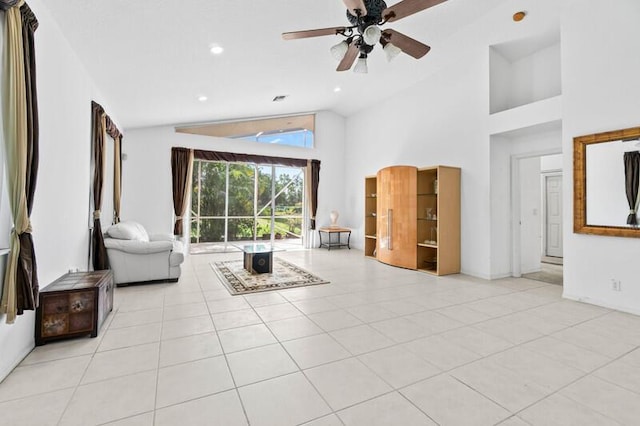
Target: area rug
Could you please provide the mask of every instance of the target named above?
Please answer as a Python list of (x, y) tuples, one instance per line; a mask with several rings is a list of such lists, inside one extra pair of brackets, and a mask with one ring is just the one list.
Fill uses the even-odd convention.
[(222, 261), (210, 263), (212, 267), (225, 286), (232, 295), (238, 295), (275, 290), (330, 283), (293, 264), (281, 259), (273, 257), (273, 273), (257, 274), (252, 274), (244, 269), (242, 260)]

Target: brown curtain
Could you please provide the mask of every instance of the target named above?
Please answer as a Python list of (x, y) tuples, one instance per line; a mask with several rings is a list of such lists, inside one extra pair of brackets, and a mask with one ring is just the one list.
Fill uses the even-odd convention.
[(39, 152), (38, 145), (38, 118), (35, 64), (34, 34), (38, 26), (37, 20), (27, 4), (22, 1), (14, 1), (0, 0), (0, 9), (5, 10), (6, 30), (5, 45), (6, 59), (3, 79), (2, 96), (3, 116), (7, 170), (7, 186), (14, 227), (11, 233), (10, 251), (2, 285), (2, 298), (0, 302), (0, 312), (7, 314), (6, 323), (14, 323), (16, 316), (37, 308), (39, 288), (35, 253), (31, 231), (30, 214), (33, 206), (36, 184)]
[(93, 216), (92, 253), (93, 266), (94, 270), (100, 270), (109, 269), (108, 259), (106, 249), (104, 245), (104, 237), (102, 233), (102, 229), (100, 217), (101, 213), (103, 180), (104, 178), (104, 148), (105, 126), (105, 114), (104, 109), (98, 104), (92, 101), (92, 132), (93, 154), (94, 167), (93, 194), (94, 209)]
[(626, 194), (630, 210), (627, 219), (627, 224), (636, 226), (638, 224), (636, 215), (637, 209), (638, 194), (640, 182), (640, 152), (636, 151), (634, 152), (628, 152), (624, 153), (625, 180)]
[(114, 189), (113, 198), (114, 214), (113, 223), (116, 224), (120, 222), (121, 201), (122, 179), (122, 166), (121, 143), (122, 137), (120, 136), (114, 139)]
[(183, 236), (183, 217), (185, 212), (191, 184), (191, 178), (194, 154), (192, 150), (184, 148), (172, 148), (171, 155), (172, 181), (172, 187), (174, 211), (176, 217), (174, 227), (174, 235)]
[(318, 190), (320, 179), (320, 164), (321, 164), (319, 160), (310, 160), (311, 174), (311, 180), (310, 184), (311, 188), (311, 200), (310, 205), (311, 209), (310, 216), (310, 226), (311, 230), (316, 230), (316, 218), (318, 203)]
[(214, 161), (239, 162), (245, 162), (259, 164), (279, 165), (293, 167), (307, 167), (307, 159), (298, 159), (282, 157), (263, 156), (259, 155), (243, 154), (224, 152), (198, 150), (194, 150), (194, 158), (199, 160)]
[[(36, 80), (35, 45), (34, 36), (38, 26), (38, 21), (29, 6), (25, 3), (20, 8), (22, 20), (22, 34), (24, 50), (24, 61), (27, 115), (27, 157), (25, 191), (27, 207), (27, 214), (30, 218), (34, 202), (39, 161), (39, 128)], [(36, 256), (31, 232), (24, 232), (19, 235), (20, 243), (20, 248), (17, 272), (17, 314), (22, 314), (24, 310), (35, 310), (38, 305), (39, 282), (38, 281)]]
[(0, 0), (0, 10), (6, 11), (7, 10), (12, 7), (16, 6), (19, 2), (21, 0)]

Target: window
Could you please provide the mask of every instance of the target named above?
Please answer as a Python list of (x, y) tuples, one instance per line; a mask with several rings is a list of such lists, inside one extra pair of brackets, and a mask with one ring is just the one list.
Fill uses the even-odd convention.
[(191, 233), (191, 245), (208, 244), (216, 250), (226, 250), (229, 243), (244, 241), (269, 240), (279, 240), (283, 243), (301, 246), (304, 215), (304, 172), (302, 168), (273, 165), (259, 165), (251, 163), (236, 163), (195, 160), (192, 180)]
[(238, 139), (247, 140), (262, 143), (283, 145), (307, 148), (312, 148), (314, 145), (314, 136), (312, 131), (305, 129), (298, 129), (294, 130), (284, 130), (272, 132), (261, 132), (255, 135), (239, 137)]

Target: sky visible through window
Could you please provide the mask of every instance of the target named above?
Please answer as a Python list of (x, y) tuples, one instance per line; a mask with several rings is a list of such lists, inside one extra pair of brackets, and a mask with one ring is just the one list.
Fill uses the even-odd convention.
[(314, 144), (314, 136), (312, 131), (304, 129), (305, 130), (293, 130), (276, 132), (262, 133), (255, 135), (241, 137), (240, 139), (262, 143), (283, 145), (306, 148), (312, 148)]

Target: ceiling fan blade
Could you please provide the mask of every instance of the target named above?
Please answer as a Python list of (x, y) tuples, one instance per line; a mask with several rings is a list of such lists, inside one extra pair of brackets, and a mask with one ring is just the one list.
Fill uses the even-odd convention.
[(344, 57), (341, 61), (337, 68), (337, 71), (345, 71), (350, 69), (358, 56), (359, 52), (359, 49), (355, 42), (352, 42), (350, 45), (348, 50)]
[(447, 0), (403, 0), (398, 3), (384, 10), (382, 14), (383, 18), (387, 20), (387, 22), (393, 22), (442, 3)]
[(417, 59), (419, 59), (426, 55), (430, 50), (430, 47), (418, 41), (392, 29), (387, 29), (383, 31), (382, 36), (386, 41), (391, 43), (400, 49), (405, 53)]
[(363, 16), (367, 15), (367, 11), (363, 0), (342, 0), (349, 11), (353, 16), (358, 16), (358, 14), (355, 10), (360, 10), (360, 15)]
[(345, 27), (334, 27), (330, 28), (319, 29), (298, 31), (283, 33), (281, 37), (285, 40), (290, 40), (323, 36), (340, 34), (345, 32), (348, 29)]

